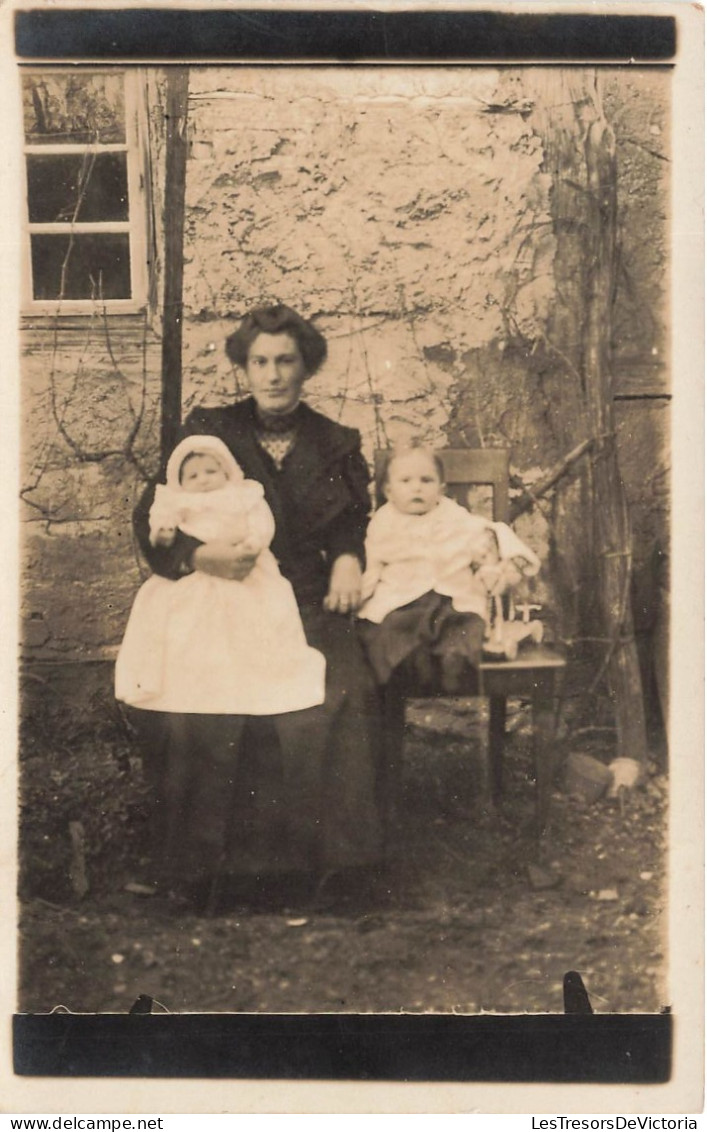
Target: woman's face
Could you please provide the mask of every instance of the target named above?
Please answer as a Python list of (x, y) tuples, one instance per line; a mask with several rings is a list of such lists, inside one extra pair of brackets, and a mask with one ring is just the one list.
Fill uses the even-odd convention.
[(297, 341), (287, 333), (274, 334), (260, 333), (250, 346), (246, 366), (246, 374), (250, 390), (258, 406), (263, 412), (275, 415), (285, 414), (293, 410), (299, 402), (303, 385), (308, 375)]

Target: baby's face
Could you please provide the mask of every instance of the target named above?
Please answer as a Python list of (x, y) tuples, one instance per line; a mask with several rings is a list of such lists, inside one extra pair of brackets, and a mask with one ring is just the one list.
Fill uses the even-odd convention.
[(394, 458), (389, 466), (384, 491), (386, 498), (398, 510), (404, 514), (417, 515), (426, 514), (436, 506), (442, 496), (443, 484), (433, 458), (429, 454), (422, 451), (413, 451)]
[(183, 490), (190, 493), (197, 493), (214, 491), (226, 485), (228, 478), (220, 462), (215, 456), (208, 454), (194, 454), (186, 459), (181, 467), (180, 483)]

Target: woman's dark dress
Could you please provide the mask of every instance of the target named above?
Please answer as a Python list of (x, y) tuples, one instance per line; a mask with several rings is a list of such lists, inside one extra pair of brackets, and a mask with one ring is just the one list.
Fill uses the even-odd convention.
[[(251, 399), (224, 408), (198, 409), (187, 418), (182, 435), (198, 433), (219, 436), (228, 446), (246, 476), (262, 483), (277, 530), (271, 547), (283, 574), (293, 586), (309, 643), (323, 652), (327, 662), (326, 702), (322, 706), (265, 719), (137, 711), (146, 768), (154, 792), (158, 838), (168, 875), (196, 881), (217, 871), (237, 873), (303, 869), (328, 870), (373, 863), (381, 856), (382, 836), (376, 799), (380, 735), (377, 691), (351, 619), (322, 609), (332, 564), (341, 553), (362, 556), (369, 503), (367, 466), (361, 453), (359, 433), (335, 423), (302, 404), (297, 408), (297, 438), (280, 469), (257, 442), (255, 402)], [(190, 555), (200, 543), (180, 533), (172, 548), (152, 548), (148, 536), (148, 517), (154, 488), (148, 488), (135, 511), (135, 530), (143, 552), (154, 572), (176, 580), (190, 571)]]

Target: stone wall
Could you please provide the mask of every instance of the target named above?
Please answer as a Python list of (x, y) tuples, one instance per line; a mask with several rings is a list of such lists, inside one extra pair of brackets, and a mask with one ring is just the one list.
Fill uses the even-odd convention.
[(149, 325), (133, 325), (112, 331), (109, 339), (101, 319), (79, 331), (44, 329), (25, 334), (26, 349), (23, 359), (23, 462), (21, 503), (23, 570), (22, 637), (25, 655), (68, 659), (101, 657), (119, 641), (141, 573), (131, 530), (131, 512), (147, 471), (153, 472), (159, 417), (159, 348)]

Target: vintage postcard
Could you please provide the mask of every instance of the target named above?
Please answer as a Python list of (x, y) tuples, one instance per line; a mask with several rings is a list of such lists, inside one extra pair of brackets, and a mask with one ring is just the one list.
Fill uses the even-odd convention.
[[(69, 5), (38, 2), (3, 12), (5, 317), (4, 462), (6, 489), (6, 808), (3, 896), (6, 901), (5, 1111), (697, 1112), (702, 1104), (703, 978), (703, 432), (703, 10), (687, 4), (368, 6)], [(153, 1047), (136, 1056), (124, 1027), (132, 1012), (169, 1036), (172, 1062)], [(185, 1055), (173, 1021), (204, 1026)], [(230, 1041), (252, 1050), (233, 1061)]]

